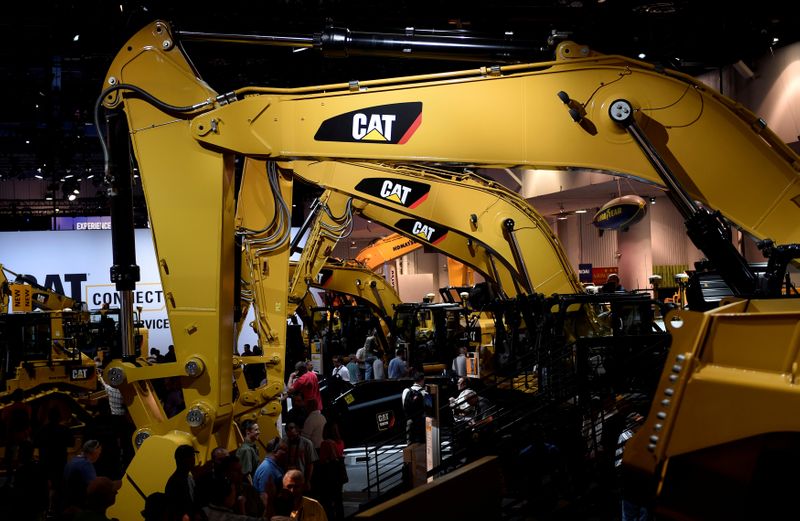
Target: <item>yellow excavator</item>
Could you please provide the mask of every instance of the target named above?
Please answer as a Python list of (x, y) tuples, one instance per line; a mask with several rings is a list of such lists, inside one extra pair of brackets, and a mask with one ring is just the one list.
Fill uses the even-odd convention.
[[(529, 293), (530, 282), (525, 280), (527, 265), (537, 266), (533, 283), (547, 293), (578, 293), (583, 291), (557, 239), (545, 222), (520, 196), (502, 186), (467, 172), (457, 174), (432, 167), (398, 168), (341, 163), (333, 173), (296, 164), (295, 177), (325, 189), (320, 199), (320, 206), (326, 209), (329, 204), (343, 216), (346, 209), (392, 229), (406, 240), (391, 248), (395, 256), (407, 250), (406, 244), (423, 244), (454, 259), (462, 268), (459, 273), (475, 269), (490, 283), (498, 294), (514, 296)], [(376, 179), (370, 177), (380, 173), (393, 176), (395, 182), (419, 186), (427, 200), (433, 201), (448, 196), (471, 201), (469, 208), (452, 208), (431, 202), (407, 207), (395, 204), (391, 198), (373, 196), (363, 188)], [(308, 266), (304, 280), (310, 280), (318, 265), (326, 259), (336, 242), (321, 236), (320, 227), (316, 221), (299, 265)], [(479, 215), (481, 221), (498, 225), (503, 220), (516, 222), (519, 229), (512, 242), (506, 237), (486, 234), (482, 241), (473, 240), (471, 230)], [(494, 337), (497, 331), (491, 315), (484, 310), (475, 309), (481, 324), (481, 338), (476, 338), (476, 348), (483, 345), (494, 351)], [(601, 327), (585, 315), (573, 314), (583, 319), (582, 330), (592, 329), (598, 334)], [(458, 353), (454, 345), (447, 349), (440, 345), (439, 350), (448, 351), (446, 359), (436, 361), (444, 364)], [(414, 233), (414, 228), (424, 228), (435, 232), (435, 238)], [(293, 289), (295, 299), (305, 290), (305, 286), (294, 284)], [(466, 229), (460, 228), (463, 222), (473, 223)], [(320, 218), (328, 218), (329, 212), (320, 214)], [(324, 247), (318, 243), (328, 240)]]
[[(313, 341), (318, 345), (310, 351), (320, 353), (322, 360), (322, 374), (328, 374), (331, 368), (330, 359), (333, 355), (349, 355), (350, 351), (344, 352), (341, 340), (341, 321), (347, 319), (346, 314), (351, 310), (359, 313), (364, 324), (379, 324), (377, 339), (382, 350), (388, 352), (390, 335), (393, 330), (393, 317), (395, 308), (401, 304), (399, 296), (383, 277), (356, 263), (329, 259), (323, 266), (318, 276), (308, 286), (323, 291), (322, 301), (316, 300), (310, 291), (306, 293), (301, 306), (296, 309), (303, 321), (311, 326), (310, 334), (319, 336)], [(318, 344), (324, 340), (328, 346), (335, 344), (339, 349), (322, 350)], [(363, 338), (349, 339), (359, 341), (363, 344)], [(350, 344), (351, 351), (356, 349)]]
[[(670, 478), (673, 469), (701, 469), (711, 477), (738, 477), (738, 472), (707, 456), (719, 450), (729, 455), (753, 454), (747, 461), (797, 452), (800, 421), (790, 414), (800, 397), (794, 379), (800, 300), (773, 298), (800, 240), (798, 158), (756, 115), (686, 75), (619, 56), (603, 56), (582, 45), (562, 41), (552, 62), (491, 66), (431, 75), (289, 89), (247, 87), (221, 95), (203, 81), (179, 45), (182, 35), (160, 20), (145, 27), (124, 45), (106, 75), (98, 105), (106, 108), (111, 153), (107, 177), (115, 183), (112, 217), (124, 229), (126, 176), (120, 167), (131, 140), (145, 191), (178, 362), (143, 368), (127, 347), (107, 371), (108, 380), (122, 390), (138, 428), (135, 438), (137, 451), (111, 516), (136, 520), (146, 495), (163, 489), (168, 473), (153, 473), (152, 462), (169, 460), (177, 444), (189, 443), (207, 460), (213, 447), (235, 445), (234, 419), (248, 413), (275, 420), (282, 384), (289, 248), (286, 220), (294, 178), (359, 192), (368, 207), (380, 200), (400, 208), (422, 209), (446, 202), (414, 174), (421, 164), (495, 167), (590, 168), (629, 175), (666, 187), (687, 222), (688, 233), (722, 275), (736, 299), (707, 314), (680, 310), (665, 317), (674, 340), (651, 413), (625, 454), (626, 461), (655, 480), (657, 497), (678, 514), (697, 508), (698, 499)], [(395, 227), (438, 247), (460, 234), (461, 258), (494, 277), (507, 294), (573, 293), (579, 286), (547, 237), (553, 232), (520, 228), (513, 216), (492, 214), (491, 207), (466, 201), (456, 206), (477, 209), (443, 230), (411, 216), (394, 222)], [(246, 229), (256, 306), (266, 325), (267, 386), (232, 401), (231, 382), (237, 254), (235, 228)], [(723, 228), (727, 221), (763, 241), (771, 262), (766, 274), (754, 273), (728, 242)], [(149, 380), (179, 375), (187, 408), (186, 414), (166, 419), (154, 406)], [(137, 269), (123, 230), (115, 236), (113, 277), (128, 312)], [(753, 483), (742, 477), (701, 502), (740, 505)], [(554, 262), (531, 263), (518, 252), (528, 242), (537, 243)], [(234, 155), (246, 157), (241, 190), (237, 197)], [(744, 198), (735, 187), (749, 186), (757, 172), (759, 187)], [(462, 180), (451, 172), (453, 190)], [(264, 223), (263, 215), (280, 217)]]

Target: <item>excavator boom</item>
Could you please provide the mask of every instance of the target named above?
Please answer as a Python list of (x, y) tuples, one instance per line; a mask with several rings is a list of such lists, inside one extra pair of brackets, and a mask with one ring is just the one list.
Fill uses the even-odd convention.
[(388, 262), (422, 247), (422, 244), (407, 238), (398, 233), (393, 233), (374, 242), (360, 251), (356, 256), (356, 260), (363, 263), (370, 269), (374, 270)]

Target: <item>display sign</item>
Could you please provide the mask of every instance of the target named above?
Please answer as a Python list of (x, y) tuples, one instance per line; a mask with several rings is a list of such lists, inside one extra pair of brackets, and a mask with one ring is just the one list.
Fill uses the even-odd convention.
[(55, 230), (79, 230), (83, 231), (96, 230), (111, 230), (111, 220), (110, 216), (92, 216), (70, 217), (55, 217)]
[(17, 312), (28, 312), (32, 311), (32, 288), (25, 284), (18, 284), (10, 283), (9, 287), (12, 299), (12, 311)]
[(582, 263), (578, 265), (579, 280), (583, 283), (593, 283), (592, 263)]
[(601, 286), (606, 283), (609, 275), (613, 273), (618, 273), (619, 270), (618, 267), (594, 267), (592, 270), (592, 281), (594, 285)]

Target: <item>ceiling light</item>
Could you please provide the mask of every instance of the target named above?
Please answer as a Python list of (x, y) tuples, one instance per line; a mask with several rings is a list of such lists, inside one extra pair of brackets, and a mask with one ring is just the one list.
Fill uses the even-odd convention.
[(565, 207), (564, 209), (563, 203), (559, 203), (559, 214), (557, 218), (559, 220), (566, 220)]
[(779, 38), (777, 37), (773, 37), (772, 42), (773, 45), (778, 43), (779, 42)]
[(650, 197), (649, 200), (650, 204), (652, 205), (656, 204), (656, 198), (654, 197)]
[(76, 194), (72, 193), (70, 193), (67, 198), (69, 201), (73, 201), (76, 200), (77, 196)]
[(639, 59), (644, 59), (646, 58), (646, 54), (642, 52), (643, 53), (639, 53), (638, 56)]
[(43, 179), (43, 176), (38, 174), (35, 174), (34, 177), (38, 179)]
[(75, 42), (79, 41), (80, 35), (81, 34), (76, 34), (73, 38), (73, 42)]
[(575, 210), (574, 214), (583, 214), (587, 213), (587, 210), (585, 209), (578, 209), (580, 210)]

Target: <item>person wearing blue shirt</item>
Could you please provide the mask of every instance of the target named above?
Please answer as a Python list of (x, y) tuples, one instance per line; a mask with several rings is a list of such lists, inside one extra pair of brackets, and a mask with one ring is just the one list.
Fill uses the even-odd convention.
[(398, 379), (407, 376), (408, 370), (407, 365), (404, 358), (405, 354), (403, 349), (398, 348), (396, 351), (396, 357), (390, 361), (388, 369), (388, 375), (389, 379)]
[(253, 478), (253, 486), (260, 495), (266, 506), (266, 511), (265, 516), (268, 520), (274, 513), (274, 506), (278, 493), (282, 487), (282, 482), (287, 462), (287, 444), (276, 437), (266, 445), (267, 455), (255, 471)]

